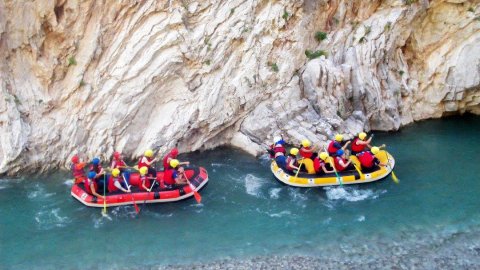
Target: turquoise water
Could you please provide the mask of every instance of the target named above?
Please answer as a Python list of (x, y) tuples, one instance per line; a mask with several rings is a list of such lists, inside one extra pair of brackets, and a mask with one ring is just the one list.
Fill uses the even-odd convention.
[(385, 143), (396, 159), (395, 172), (401, 182), (397, 185), (390, 178), (364, 185), (330, 188), (302, 189), (285, 186), (274, 180), (269, 170), (269, 162), (267, 158), (256, 159), (238, 150), (226, 148), (183, 156), (198, 165), (206, 167), (209, 173), (209, 183), (202, 191), (203, 202), (200, 206), (192, 199), (172, 204), (142, 205), (138, 216), (131, 206), (109, 209), (110, 219), (102, 217), (100, 209), (85, 207), (70, 196), (71, 181), (66, 172), (37, 178), (0, 179), (0, 269), (89, 268), (131, 268), (161, 265), (203, 263), (224, 259), (243, 259), (258, 256), (285, 255), (300, 255), (342, 261), (363, 262), (388, 260), (402, 268), (438, 268), (445, 259), (460, 268), (480, 267), (480, 180), (478, 175), (480, 146), (476, 137), (480, 134), (480, 117), (466, 116), (427, 121), (413, 124), (396, 133), (377, 133), (374, 140), (377, 145)]

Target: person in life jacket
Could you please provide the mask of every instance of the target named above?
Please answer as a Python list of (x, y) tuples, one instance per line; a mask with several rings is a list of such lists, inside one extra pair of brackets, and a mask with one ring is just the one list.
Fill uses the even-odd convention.
[(345, 144), (343, 140), (343, 135), (339, 134), (336, 134), (335, 137), (336, 138), (329, 143), (327, 151), (330, 156), (334, 157), (337, 155), (337, 151), (339, 150), (343, 150), (343, 151), (347, 148), (350, 143), (350, 141), (347, 141)]
[(95, 179), (96, 175), (97, 174), (93, 171), (88, 172), (88, 176), (85, 181), (84, 185), (85, 187), (85, 191), (90, 194), (98, 198), (99, 198), (105, 199), (106, 198), (98, 193), (99, 192), (103, 193), (103, 186), (100, 188), (99, 188)]
[(100, 163), (100, 159), (98, 157), (94, 157), (90, 166), (89, 169), (90, 172), (94, 172), (96, 173), (95, 180), (100, 179), (104, 177), (105, 172), (103, 169), (103, 168)]
[(372, 137), (371, 137), (367, 140), (366, 141), (367, 134), (364, 132), (360, 132), (357, 137), (354, 138), (351, 144), (351, 153), (352, 155), (356, 155), (364, 151), (366, 147), (371, 148), (370, 141), (371, 143)]
[(130, 193), (131, 192), (130, 187), (124, 180), (120, 175), (120, 169), (116, 168), (112, 170), (112, 175), (109, 177), (108, 182), (108, 191), (110, 192), (114, 192), (120, 190), (126, 193)]
[(158, 159), (154, 158), (153, 157), (153, 152), (151, 149), (147, 149), (149, 150), (146, 150), (143, 157), (141, 157), (138, 163), (138, 168), (146, 167), (150, 176), (156, 176), (156, 169), (151, 165)]
[(164, 171), (163, 180), (160, 184), (160, 187), (163, 188), (162, 185), (164, 185), (168, 188), (172, 188), (175, 185), (180, 185), (187, 184), (186, 180), (184, 177), (184, 169), (181, 167), (179, 167), (180, 162), (176, 159), (172, 159), (169, 164), (169, 168)]
[(286, 168), (290, 173), (294, 173), (294, 170), (298, 170), (300, 169), (298, 165), (297, 158), (297, 156), (299, 152), (298, 148), (292, 148), (289, 153), (290, 153), (286, 161)]
[(302, 164), (305, 166), (303, 166), (309, 174), (314, 174), (315, 172), (313, 161), (317, 154), (314, 152), (316, 148), (311, 146), (311, 142), (307, 139), (303, 139), (305, 140), (302, 140), (299, 152), (300, 155), (303, 159)]
[(116, 151), (113, 154), (112, 162), (111, 165), (111, 169), (117, 169), (119, 170), (121, 174), (120, 177), (127, 181), (128, 185), (129, 185), (130, 172), (128, 169), (129, 166), (126, 163), (122, 158), (121, 153)]
[(86, 163), (82, 162), (81, 161), (78, 155), (74, 155), (71, 159), (72, 164), (71, 167), (72, 174), (74, 178), (74, 183), (76, 184), (84, 182), (86, 178), (84, 169), (86, 165)]
[[(168, 154), (164, 156), (163, 161), (164, 170), (166, 170), (172, 168), (170, 165), (170, 162), (175, 159), (177, 159), (178, 153), (179, 153), (177, 148), (173, 148)], [(189, 165), (189, 163), (188, 161), (184, 162), (180, 162), (179, 160), (179, 165)]]
[(379, 147), (372, 147), (370, 151), (364, 151), (358, 154), (357, 156), (363, 170), (366, 172), (374, 170), (377, 165), (384, 166), (387, 164), (383, 164), (379, 161), (380, 160), (374, 156), (379, 153)]
[(280, 168), (284, 169), (286, 165), (286, 150), (284, 146), (285, 145), (285, 141), (279, 136), (278, 136), (274, 138), (274, 142), (271, 146), (269, 150), (270, 158), (274, 158), (277, 164)]
[[(153, 189), (153, 185), (155, 182), (155, 178), (153, 177), (149, 177), (147, 176), (148, 168), (146, 167), (141, 167), (139, 170), (141, 183), (141, 187), (147, 191), (149, 192)], [(154, 180), (152, 184), (150, 181), (150, 180)]]
[(327, 169), (327, 160), (329, 157), (328, 153), (326, 152), (321, 152), (314, 160), (314, 167), (315, 171), (317, 174), (321, 174), (322, 172), (326, 174), (327, 173), (334, 173), (334, 170), (332, 169)]
[(348, 169), (352, 169), (354, 168), (351, 164), (351, 160), (347, 160), (345, 157), (345, 155), (344, 150), (340, 149), (341, 150), (338, 150), (335, 157), (334, 158), (334, 165), (336, 170), (339, 171), (343, 171)]

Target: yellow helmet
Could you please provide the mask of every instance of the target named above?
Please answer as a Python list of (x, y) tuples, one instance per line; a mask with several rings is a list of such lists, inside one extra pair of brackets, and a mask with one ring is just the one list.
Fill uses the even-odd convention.
[(320, 158), (321, 159), (325, 161), (329, 156), (327, 152), (321, 152), (319, 156)]
[(336, 134), (335, 136), (335, 140), (339, 142), (343, 141), (343, 135), (339, 134)]
[(363, 141), (367, 136), (368, 135), (364, 132), (360, 132), (362, 133), (359, 133), (358, 138), (359, 136), (359, 139)]
[(150, 149), (149, 149), (145, 151), (144, 155), (147, 157), (151, 158), (153, 155), (153, 151)]
[(379, 151), (380, 150), (379, 147), (372, 147), (371, 150), (372, 154), (376, 155)]
[(293, 148), (290, 150), (290, 154), (293, 155), (297, 155), (299, 153), (299, 149), (297, 148)]
[(176, 159), (172, 159), (169, 163), (172, 168), (176, 168), (179, 164), (179, 161)]
[(112, 170), (112, 174), (115, 178), (116, 177), (120, 174), (120, 170), (117, 168), (116, 168)]
[(148, 168), (144, 166), (139, 169), (140, 175), (142, 175), (142, 176), (146, 174), (148, 172)]
[(305, 140), (302, 140), (301, 145), (304, 147), (310, 147), (311, 146), (311, 142), (307, 139), (303, 139)]

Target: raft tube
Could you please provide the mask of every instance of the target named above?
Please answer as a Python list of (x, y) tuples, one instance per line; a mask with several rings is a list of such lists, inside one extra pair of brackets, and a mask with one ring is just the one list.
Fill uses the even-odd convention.
[[(295, 175), (285, 171), (276, 164), (275, 160), (272, 160), (271, 165), (271, 170), (277, 180), (287, 185), (299, 187), (333, 186), (343, 184), (356, 184), (372, 182), (382, 179), (388, 176), (394, 168), (395, 162), (394, 158), (387, 152), (382, 150), (375, 155), (382, 163), (389, 165), (385, 166), (379, 166), (376, 170), (369, 172), (363, 172), (360, 174), (357, 170), (353, 170), (338, 172), (340, 179), (338, 179), (335, 173), (324, 174), (324, 173), (318, 175), (301, 172), (295, 178)], [(361, 168), (358, 160), (356, 156), (351, 156), (352, 161), (356, 164), (357, 168)]]
[[(120, 191), (111, 194), (107, 193), (106, 198), (106, 207), (114, 206), (129, 205), (136, 203), (161, 203), (172, 202), (186, 199), (193, 196), (193, 192), (189, 185), (183, 185), (173, 189), (163, 190), (155, 189), (149, 192), (139, 188), (140, 182), (140, 177), (138, 172), (134, 172), (130, 174), (130, 183), (132, 186), (132, 193), (124, 193)], [(81, 183), (72, 185), (71, 194), (72, 196), (87, 206), (94, 207), (104, 207), (104, 200), (96, 197), (86, 192), (83, 183)], [(191, 184), (195, 187), (195, 191), (199, 191), (208, 181), (208, 175), (206, 170), (202, 167), (195, 168), (189, 168), (185, 169), (185, 173)], [(157, 182), (163, 178), (163, 171), (158, 171), (156, 178)]]

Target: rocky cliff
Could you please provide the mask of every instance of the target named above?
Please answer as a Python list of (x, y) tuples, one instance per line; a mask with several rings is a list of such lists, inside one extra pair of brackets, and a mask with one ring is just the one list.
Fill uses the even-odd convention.
[(70, 157), (77, 152), (108, 158), (115, 149), (131, 157), (139, 156), (146, 148), (159, 149), (159, 155), (177, 143), (182, 152), (210, 148), (224, 144), (233, 144), (254, 154), (262, 150), (261, 143), (269, 143), (274, 133), (283, 133), (288, 140), (297, 142), (305, 136), (316, 143), (324, 142), (336, 132), (351, 134), (364, 130), (395, 130), (413, 121), (455, 113), (480, 113), (480, 1), (444, 0), (332, 0), (264, 1), (260, 0), (202, 1), (187, 0), (153, 1), (104, 1), (48, 0), (26, 1), (0, 0), (0, 173), (14, 173), (20, 170), (46, 169), (67, 164)]

